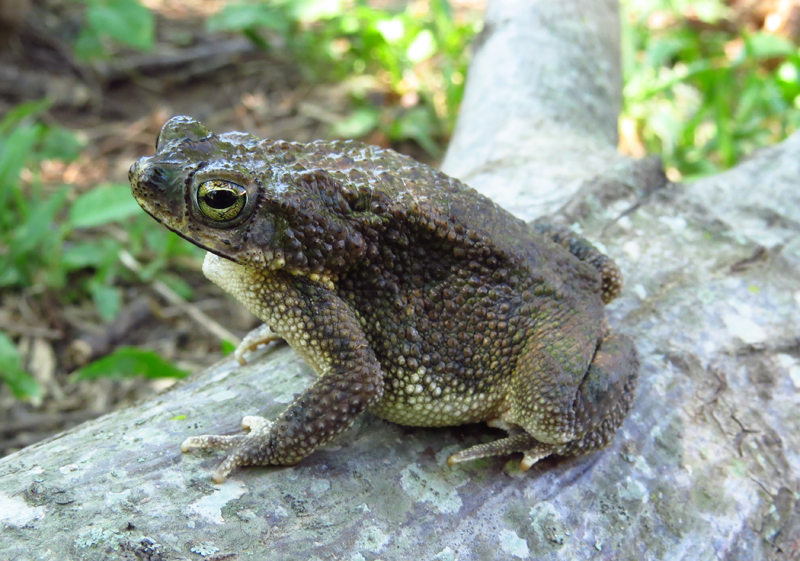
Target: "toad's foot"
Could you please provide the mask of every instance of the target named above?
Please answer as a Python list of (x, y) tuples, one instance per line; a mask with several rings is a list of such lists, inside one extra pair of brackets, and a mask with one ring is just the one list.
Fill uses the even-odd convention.
[(240, 466), (253, 465), (259, 465), (264, 463), (265, 449), (270, 440), (270, 432), (274, 423), (260, 416), (245, 416), (242, 421), (242, 429), (249, 430), (248, 434), (232, 435), (205, 435), (186, 438), (181, 445), (181, 451), (186, 452), (192, 449), (210, 449), (233, 450), (213, 474), (212, 479), (217, 483), (221, 483), (233, 469)]
[(271, 330), (267, 323), (262, 325), (250, 331), (238, 346), (234, 353), (234, 358), (238, 361), (240, 365), (245, 365), (247, 361), (244, 357), (245, 353), (256, 350), (260, 345), (264, 345), (272, 342), (281, 340), (282, 338)]
[(526, 452), (520, 465), (521, 471), (526, 471), (538, 461), (556, 452), (556, 445), (541, 443), (531, 436), (524, 433), (513, 434), (508, 437), (484, 444), (477, 445), (461, 451), (450, 456), (447, 461), (448, 465), (452, 466), (457, 463), (468, 461), (490, 456), (503, 455), (516, 452)]

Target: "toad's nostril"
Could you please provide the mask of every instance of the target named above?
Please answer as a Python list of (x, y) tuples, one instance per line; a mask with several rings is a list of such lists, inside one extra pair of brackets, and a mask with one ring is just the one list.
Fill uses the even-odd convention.
[(146, 168), (146, 161), (149, 159), (146, 157), (142, 157), (133, 163), (129, 169), (128, 178), (129, 181), (132, 185), (139, 180), (142, 173), (142, 170)]
[(166, 192), (170, 190), (170, 179), (164, 169), (157, 167), (150, 167), (140, 174), (140, 183), (145, 185), (152, 190), (162, 192)]

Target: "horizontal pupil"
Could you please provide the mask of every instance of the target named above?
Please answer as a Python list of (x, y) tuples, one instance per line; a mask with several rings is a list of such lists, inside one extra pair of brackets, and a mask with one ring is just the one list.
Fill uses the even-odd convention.
[(223, 210), (229, 208), (235, 204), (238, 196), (229, 190), (216, 190), (208, 193), (204, 196), (205, 202), (210, 207), (219, 210)]

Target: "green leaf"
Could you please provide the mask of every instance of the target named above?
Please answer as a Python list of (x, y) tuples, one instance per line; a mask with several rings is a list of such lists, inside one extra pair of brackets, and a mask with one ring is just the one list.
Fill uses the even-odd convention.
[(55, 235), (54, 219), (56, 214), (62, 206), (65, 201), (68, 190), (65, 186), (59, 190), (46, 200), (32, 207), (32, 211), (25, 221), (16, 230), (14, 234), (13, 251), (15, 255), (23, 255), (31, 251), (48, 238)]
[(120, 220), (137, 215), (141, 212), (139, 205), (132, 196), (128, 186), (120, 185), (108, 185), (95, 188), (82, 195), (75, 201), (70, 210), (69, 222), (72, 227), (81, 228), (93, 227)]
[(677, 55), (680, 51), (686, 47), (686, 42), (683, 38), (677, 37), (667, 37), (662, 39), (653, 41), (647, 48), (647, 57), (649, 65), (653, 67), (666, 66), (670, 64), (672, 58)]
[(688, 8), (690, 5), (696, 17), (701, 21), (711, 24), (723, 19), (728, 15), (727, 6), (718, 0), (684, 0), (683, 5)]
[(173, 232), (165, 229), (163, 229), (166, 233), (166, 239), (163, 248), (163, 256), (169, 258), (181, 255), (191, 256), (195, 258), (202, 259), (205, 255), (205, 250), (197, 246)]
[(113, 320), (119, 312), (121, 305), (121, 294), (119, 289), (115, 287), (102, 284), (98, 282), (92, 282), (90, 285), (90, 291), (94, 302), (103, 320), (109, 322)]
[(231, 342), (227, 340), (223, 340), (221, 343), (221, 350), (224, 356), (228, 356), (236, 350), (237, 346)]
[(17, 105), (8, 112), (0, 122), (0, 136), (5, 136), (23, 121), (32, 119), (49, 108), (52, 104), (51, 99), (44, 99), (24, 102)]
[(177, 276), (169, 274), (164, 274), (159, 277), (162, 282), (163, 282), (170, 288), (180, 296), (186, 300), (191, 300), (194, 294), (193, 290), (189, 284), (181, 278)]
[(17, 285), (23, 281), (23, 276), (17, 267), (14, 266), (11, 256), (7, 255), (0, 255), (0, 287), (5, 287)]
[(444, 27), (446, 22), (449, 26), (453, 20), (452, 10), (449, 4), (448, 0), (430, 0), (429, 2), (431, 10), (437, 21), (437, 25)]
[(370, 107), (366, 107), (358, 109), (345, 119), (336, 123), (333, 128), (334, 135), (345, 138), (357, 138), (366, 135), (378, 126), (380, 117), (380, 113), (378, 109)]
[(141, 5), (135, 0), (95, 0), (90, 3), (88, 11), (88, 17), (91, 24), (98, 34), (107, 36), (129, 46), (142, 50), (151, 50), (154, 43), (154, 17), (150, 10)]
[(415, 107), (407, 112), (394, 123), (392, 130), (392, 137), (396, 139), (405, 139), (409, 138), (414, 140), (422, 146), (432, 156), (436, 157), (442, 152), (436, 144), (432, 137), (432, 132), (435, 120), (425, 107)]
[[(62, 264), (70, 271), (77, 270), (89, 267), (96, 267), (103, 263), (109, 248), (102, 242), (85, 242), (68, 247), (62, 257)], [(118, 250), (120, 246), (117, 242), (111, 242), (115, 244), (115, 249)]]
[(270, 49), (270, 45), (268, 40), (261, 36), (257, 30), (249, 28), (242, 30), (242, 34), (247, 38), (258, 48), (264, 51), (268, 51)]
[(17, 349), (14, 344), (4, 333), (0, 332), (0, 378), (8, 385), (17, 399), (35, 400), (40, 398), (42, 394), (41, 388), (34, 378), (20, 367), (20, 357)]
[(9, 184), (16, 184), (21, 168), (30, 158), (35, 144), (40, 137), (44, 129), (41, 124), (23, 125), (15, 127), (7, 138), (0, 138), (0, 203), (4, 203), (6, 193), (10, 190), (5, 187)]
[(750, 37), (746, 41), (747, 47), (752, 56), (760, 59), (767, 58), (784, 57), (792, 54), (795, 50), (794, 45), (788, 40), (782, 37), (768, 33), (759, 32)]
[(101, 378), (111, 378), (116, 379), (141, 376), (149, 379), (162, 378), (184, 378), (189, 373), (176, 367), (152, 351), (139, 349), (134, 347), (122, 347), (105, 357), (89, 364), (75, 372), (76, 380), (91, 380)]
[(101, 59), (106, 53), (99, 32), (92, 27), (86, 27), (82, 28), (78, 36), (73, 43), (73, 48), (78, 58), (84, 60)]
[(208, 28), (212, 31), (226, 30), (239, 31), (260, 27), (271, 29), (284, 33), (289, 30), (291, 23), (286, 10), (267, 3), (227, 4), (224, 9), (217, 15), (208, 20)]
[(62, 127), (53, 127), (45, 131), (39, 151), (38, 157), (44, 159), (52, 159), (64, 161), (72, 161), (76, 159), (80, 153), (83, 147), (77, 136), (71, 131)]
[(167, 260), (161, 257), (157, 257), (142, 267), (137, 274), (140, 281), (148, 283), (154, 279), (161, 271), (161, 270), (167, 266)]

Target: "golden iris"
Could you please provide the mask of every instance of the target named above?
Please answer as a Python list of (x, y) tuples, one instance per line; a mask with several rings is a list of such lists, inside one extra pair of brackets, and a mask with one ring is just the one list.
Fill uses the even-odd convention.
[(247, 192), (241, 185), (221, 180), (210, 180), (201, 184), (197, 193), (197, 201), (200, 211), (208, 218), (215, 221), (227, 221), (236, 218), (243, 210), (247, 201)]

